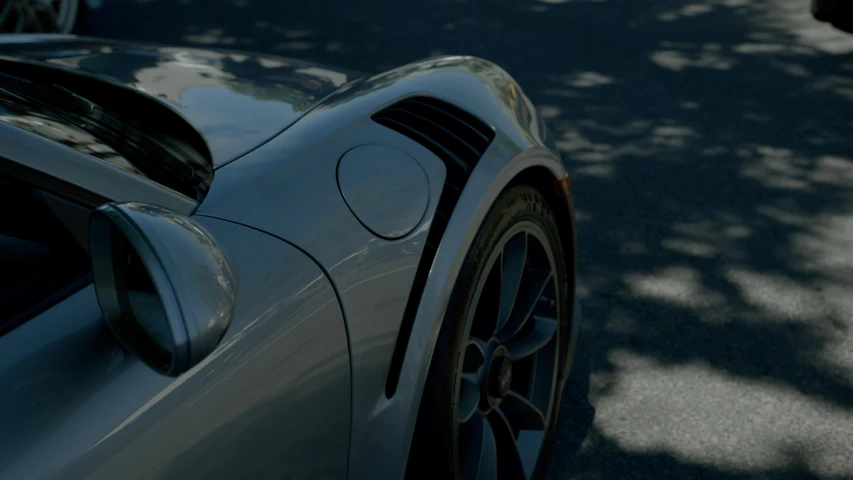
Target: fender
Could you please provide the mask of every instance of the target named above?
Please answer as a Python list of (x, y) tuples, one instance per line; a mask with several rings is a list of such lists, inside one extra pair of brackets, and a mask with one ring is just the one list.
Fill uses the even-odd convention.
[[(436, 340), (455, 281), (470, 246), (490, 207), (505, 188), (523, 173), (532, 171), (547, 172), (560, 198), (565, 198), (567, 217), (560, 220), (567, 223), (565, 245), (569, 246), (570, 275), (577, 276), (575, 220), (567, 169), (557, 153), (555, 142), (532, 104), (509, 74), (493, 63), (476, 57), (453, 56), (433, 59), (408, 65), (350, 87), (360, 93), (376, 83), (384, 85), (391, 97), (382, 107), (407, 96), (430, 95), (463, 108), (495, 128), (497, 136), (470, 176), (454, 209), (430, 269), (402, 361), (398, 384), (393, 396), (379, 405), (375, 412), (357, 429), (359, 422), (354, 423), (351, 446), (350, 478), (404, 478), (410, 448), (421, 398)], [(580, 331), (581, 311), (572, 282), (570, 295), (573, 306), (570, 337), (563, 355), (573, 355)], [(560, 387), (565, 386), (570, 368), (566, 368)], [(375, 452), (383, 452), (381, 461), (375, 458)]]
[[(345, 84), (275, 138), (245, 156), (219, 168), (208, 195), (197, 213), (227, 219), (265, 231), (299, 246), (324, 266), (338, 290), (347, 325), (352, 359), (352, 423), (350, 435), (349, 478), (400, 478), (404, 475), (421, 396), (435, 342), (458, 271), (484, 217), (501, 191), (520, 175), (536, 172), (546, 189), (568, 177), (548, 131), (517, 83), (503, 70), (492, 63), (476, 57), (446, 56), (419, 62)], [(494, 139), (467, 178), (427, 269), (428, 275), (417, 288), (415, 277), (444, 186), (447, 170), (442, 160), (414, 140), (371, 121), (371, 115), (401, 100), (418, 95), (434, 97), (463, 109), (495, 129)], [(429, 181), (428, 207), (420, 224), (401, 240), (387, 240), (374, 236), (358, 222), (343, 200), (335, 176), (338, 160), (353, 147), (370, 143), (388, 145), (408, 153), (420, 164)], [(565, 244), (575, 248), (571, 197), (564, 194), (566, 217), (560, 219), (572, 239)], [(393, 388), (386, 390), (386, 379), (397, 377)], [(573, 323), (571, 344), (576, 340), (578, 321)], [(572, 250), (570, 274), (576, 269)], [(403, 318), (407, 309), (413, 312), (412, 318)], [(418, 308), (406, 309), (411, 300)], [(267, 204), (268, 208), (249, 208)]]

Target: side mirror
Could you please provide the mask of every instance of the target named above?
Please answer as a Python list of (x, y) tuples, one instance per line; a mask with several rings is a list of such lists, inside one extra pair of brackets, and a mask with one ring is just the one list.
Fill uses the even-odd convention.
[(232, 266), (211, 236), (193, 220), (176, 212), (158, 206), (142, 203), (108, 203), (96, 209), (90, 217), (89, 232), (95, 291), (106, 323), (120, 342), (150, 367), (166, 375), (177, 376), (196, 365), (216, 348), (232, 322), (237, 297), (237, 284)]

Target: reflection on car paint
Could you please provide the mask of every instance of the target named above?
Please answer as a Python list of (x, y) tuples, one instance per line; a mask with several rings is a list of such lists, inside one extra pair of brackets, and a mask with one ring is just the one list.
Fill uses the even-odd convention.
[(0, 90), (0, 121), (35, 134), (52, 141), (66, 145), (79, 152), (92, 156), (119, 168), (144, 177), (144, 174), (111, 147), (87, 132), (52, 117), (21, 101), (14, 97), (6, 96)]
[(215, 166), (221, 166), (278, 134), (338, 87), (360, 74), (341, 70), (334, 70), (298, 60), (237, 52), (220, 52), (181, 47), (152, 47), (118, 43), (107, 48), (95, 42), (79, 39), (58, 42), (39, 41), (36, 36), (33, 42), (15, 45), (8, 51), (0, 41), (0, 55), (82, 72), (110, 82), (122, 84), (158, 99), (181, 115), (205, 136), (211, 148)]

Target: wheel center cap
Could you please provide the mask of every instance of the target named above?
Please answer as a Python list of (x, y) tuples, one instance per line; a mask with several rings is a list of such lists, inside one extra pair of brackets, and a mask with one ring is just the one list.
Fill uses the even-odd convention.
[(498, 373), (498, 393), (501, 398), (503, 398), (509, 393), (512, 376), (512, 365), (508, 358), (504, 357), (500, 360), (500, 365)]
[(493, 408), (498, 406), (503, 398), (509, 393), (512, 383), (512, 365), (505, 347), (500, 345), (494, 350), (489, 363), (489, 369), (486, 381), (486, 399), (489, 406)]

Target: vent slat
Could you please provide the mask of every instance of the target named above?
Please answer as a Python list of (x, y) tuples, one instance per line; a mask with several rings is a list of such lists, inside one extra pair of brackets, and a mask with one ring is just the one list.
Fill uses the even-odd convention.
[(462, 148), (469, 150), (476, 160), (482, 155), (482, 151), (469, 143), (465, 139), (460, 136), (455, 134), (449, 129), (442, 126), (440, 121), (434, 121), (422, 115), (420, 115), (411, 109), (407, 109), (400, 107), (389, 108), (389, 111), (398, 112), (409, 117), (417, 123), (426, 124), (430, 125), (434, 129), (438, 130), (448, 143), (457, 143)]
[(431, 97), (422, 96), (408, 99), (408, 101), (415, 101), (429, 105), (442, 110), (446, 112), (451, 113), (478, 130), (489, 139), (493, 138), (494, 134), (490, 127), (470, 113), (460, 108), (438, 99)]
[(484, 149), (491, 141), (492, 137), (478, 130), (476, 125), (470, 123), (470, 118), (466, 119), (460, 118), (459, 112), (451, 112), (432, 105), (422, 100), (410, 100), (405, 103), (407, 103), (414, 106), (428, 109), (458, 124), (465, 125), (482, 143)]
[(399, 120), (385, 116), (373, 118), (375, 121), (414, 139), (432, 151), (446, 162), (449, 161), (456, 167), (462, 170), (466, 176), (470, 174), (470, 169), (469, 165), (448, 149), (441, 144), (435, 141), (427, 135)]
[(473, 168), (485, 152), (494, 138), (495, 132), (487, 125), (469, 113), (441, 100), (429, 97), (420, 96), (402, 100), (373, 115), (373, 120), (416, 141), (430, 150), (442, 159), (447, 165), (449, 169), (462, 171), (462, 178), (456, 177), (459, 174), (448, 171), (449, 176), (456, 178), (455, 182), (463, 185)]

